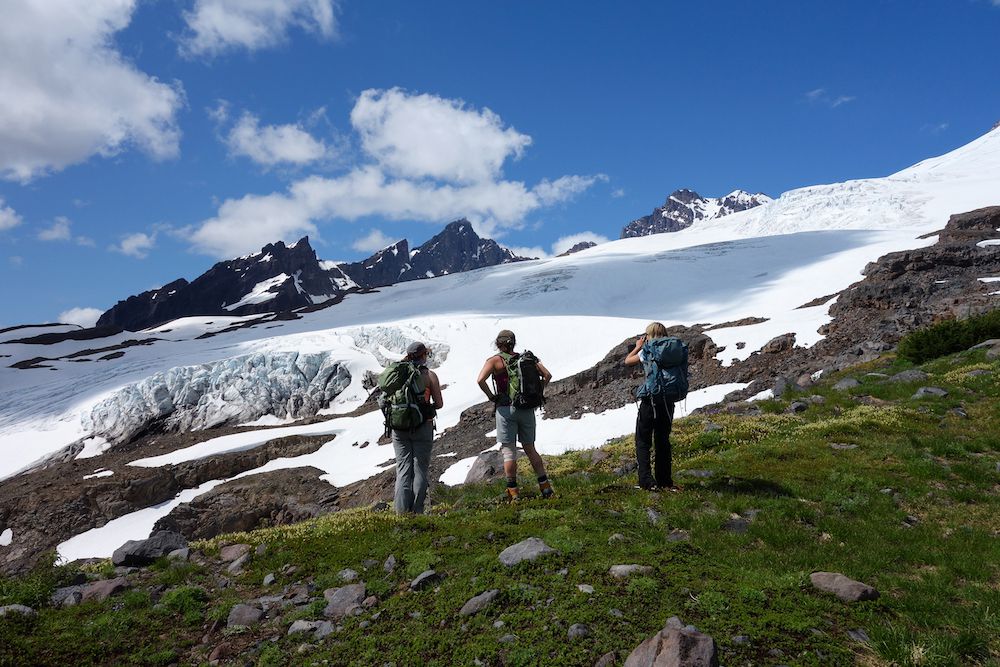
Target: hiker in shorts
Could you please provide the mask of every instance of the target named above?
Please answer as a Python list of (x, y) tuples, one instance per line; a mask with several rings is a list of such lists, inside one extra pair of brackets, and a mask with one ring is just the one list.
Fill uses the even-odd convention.
[(427, 415), (422, 424), (411, 430), (392, 429), (392, 441), (396, 458), (396, 475), (394, 501), (395, 511), (399, 514), (408, 513), (423, 514), (429, 483), (428, 471), (432, 449), (435, 413), (443, 407), (441, 387), (437, 374), (426, 367), (429, 350), (421, 341), (409, 344), (403, 361), (411, 362), (419, 367), (425, 388), (420, 410)]
[[(517, 501), (519, 492), (517, 481), (516, 442), (519, 441), (535, 472), (542, 497), (549, 498), (553, 495), (553, 488), (547, 476), (544, 464), (535, 447), (536, 419), (534, 408), (519, 408), (512, 405), (512, 398), (509, 392), (509, 380), (508, 363), (518, 358), (515, 352), (516, 338), (511, 330), (502, 330), (498, 335), (495, 342), (498, 353), (487, 359), (477, 379), (480, 388), (495, 405), (497, 436), (504, 462), (504, 469), (507, 480), (507, 496), (510, 501)], [(543, 387), (548, 384), (552, 375), (539, 360), (536, 365)], [(493, 387), (488, 386), (487, 380), (492, 377)]]
[[(676, 404), (660, 395), (651, 395), (645, 382), (636, 392), (639, 403), (635, 437), (639, 487), (646, 490), (660, 489), (674, 491), (681, 489), (673, 483), (671, 471), (671, 452), (670, 435)], [(658, 322), (652, 322), (645, 328), (645, 334), (637, 338), (634, 349), (626, 356), (624, 362), (625, 366), (647, 365), (646, 350), (646, 342), (669, 336), (666, 327)], [(650, 469), (650, 453), (655, 446), (653, 475)]]

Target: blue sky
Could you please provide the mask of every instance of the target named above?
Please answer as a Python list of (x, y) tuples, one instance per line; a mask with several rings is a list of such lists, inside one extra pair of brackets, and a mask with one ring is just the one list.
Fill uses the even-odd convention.
[(1000, 0), (789, 2), (436, 2), (335, 0), (148, 0), (7, 0), (0, 39), (0, 324), (47, 322), (74, 308), (106, 309), (118, 300), (182, 276), (193, 279), (218, 259), (248, 253), (268, 241), (310, 235), (321, 258), (351, 260), (399, 237), (420, 243), (461, 215), (508, 246), (553, 252), (581, 233), (616, 239), (622, 225), (659, 205), (670, 191), (684, 186), (715, 197), (737, 188), (777, 195), (794, 187), (886, 174), (968, 142), (1000, 120)]

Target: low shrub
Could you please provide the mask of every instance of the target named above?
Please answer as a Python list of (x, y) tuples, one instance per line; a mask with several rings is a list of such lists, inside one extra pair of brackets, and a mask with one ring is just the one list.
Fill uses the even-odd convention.
[(897, 349), (898, 356), (915, 364), (920, 364), (939, 357), (965, 350), (988, 339), (1000, 337), (1000, 309), (962, 320), (946, 320), (911, 333), (902, 338)]

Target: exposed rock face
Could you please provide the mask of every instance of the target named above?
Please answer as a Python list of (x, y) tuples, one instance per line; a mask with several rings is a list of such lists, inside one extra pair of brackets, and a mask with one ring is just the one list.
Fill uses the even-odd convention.
[(718, 218), (772, 201), (770, 197), (761, 193), (753, 194), (740, 190), (736, 190), (722, 198), (706, 198), (691, 190), (682, 189), (675, 191), (668, 197), (663, 206), (655, 209), (651, 214), (628, 223), (622, 230), (621, 238), (629, 238), (667, 232), (675, 232), (686, 228), (698, 221)]
[(327, 353), (300, 354), (296, 352), (273, 352), (236, 357), (208, 364), (172, 368), (117, 391), (94, 407), (85, 422), (86, 430), (113, 443), (126, 442), (156, 425), (163, 431), (188, 431), (251, 421), (265, 414), (296, 417), (312, 416), (325, 407), (351, 383), (350, 373), (340, 361)]
[(339, 494), (337, 488), (319, 478), (323, 471), (310, 467), (304, 467), (267, 472), (240, 478), (220, 485), (192, 501), (180, 505), (156, 523), (154, 530), (161, 529), (176, 531), (190, 539), (202, 539), (225, 533), (247, 531), (266, 525), (279, 525), (298, 522), (338, 510)]
[(115, 565), (137, 567), (148, 565), (154, 562), (159, 558), (168, 554), (175, 550), (182, 549), (187, 546), (187, 540), (178, 533), (164, 530), (155, 531), (147, 540), (130, 540), (114, 551), (111, 562)]
[(574, 245), (570, 248), (557, 256), (561, 257), (566, 256), (588, 249), (597, 245), (597, 243), (590, 241), (583, 241)]
[(685, 626), (677, 617), (670, 617), (664, 629), (638, 646), (628, 657), (625, 663), (625, 667), (719, 667), (718, 652), (713, 638), (700, 632), (692, 625)]
[(244, 315), (257, 313), (286, 311), (323, 302), (355, 286), (338, 266), (319, 262), (308, 238), (304, 237), (289, 247), (280, 241), (263, 247), (260, 253), (220, 262), (190, 283), (182, 277), (156, 290), (148, 291), (121, 301), (101, 316), (97, 326), (116, 326), (135, 331), (185, 316), (200, 315)]
[(443, 231), (411, 252), (405, 238), (359, 262), (339, 263), (318, 260), (307, 236), (289, 246), (280, 241), (263, 247), (259, 253), (218, 263), (191, 283), (182, 278), (119, 302), (100, 317), (97, 327), (125, 329), (136, 331), (182, 317), (200, 315), (243, 315), (289, 311), (338, 302), (346, 294), (354, 291), (385, 286), (399, 282), (471, 270), (524, 259), (492, 240), (479, 237), (466, 219), (448, 224)]

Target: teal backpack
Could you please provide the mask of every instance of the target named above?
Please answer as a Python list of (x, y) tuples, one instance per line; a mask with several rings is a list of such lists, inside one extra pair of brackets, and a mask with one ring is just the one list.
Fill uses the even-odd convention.
[(688, 345), (676, 337), (664, 337), (648, 340), (643, 344), (642, 353), (645, 381), (636, 391), (637, 398), (648, 396), (660, 397), (669, 402), (682, 401), (687, 395), (689, 386), (688, 371)]
[(391, 430), (412, 431), (424, 423), (428, 416), (428, 406), (425, 400), (426, 384), (419, 365), (406, 361), (399, 361), (389, 365), (378, 377), (378, 387), (383, 391), (379, 399), (379, 404), (385, 417), (386, 435), (390, 435)]

